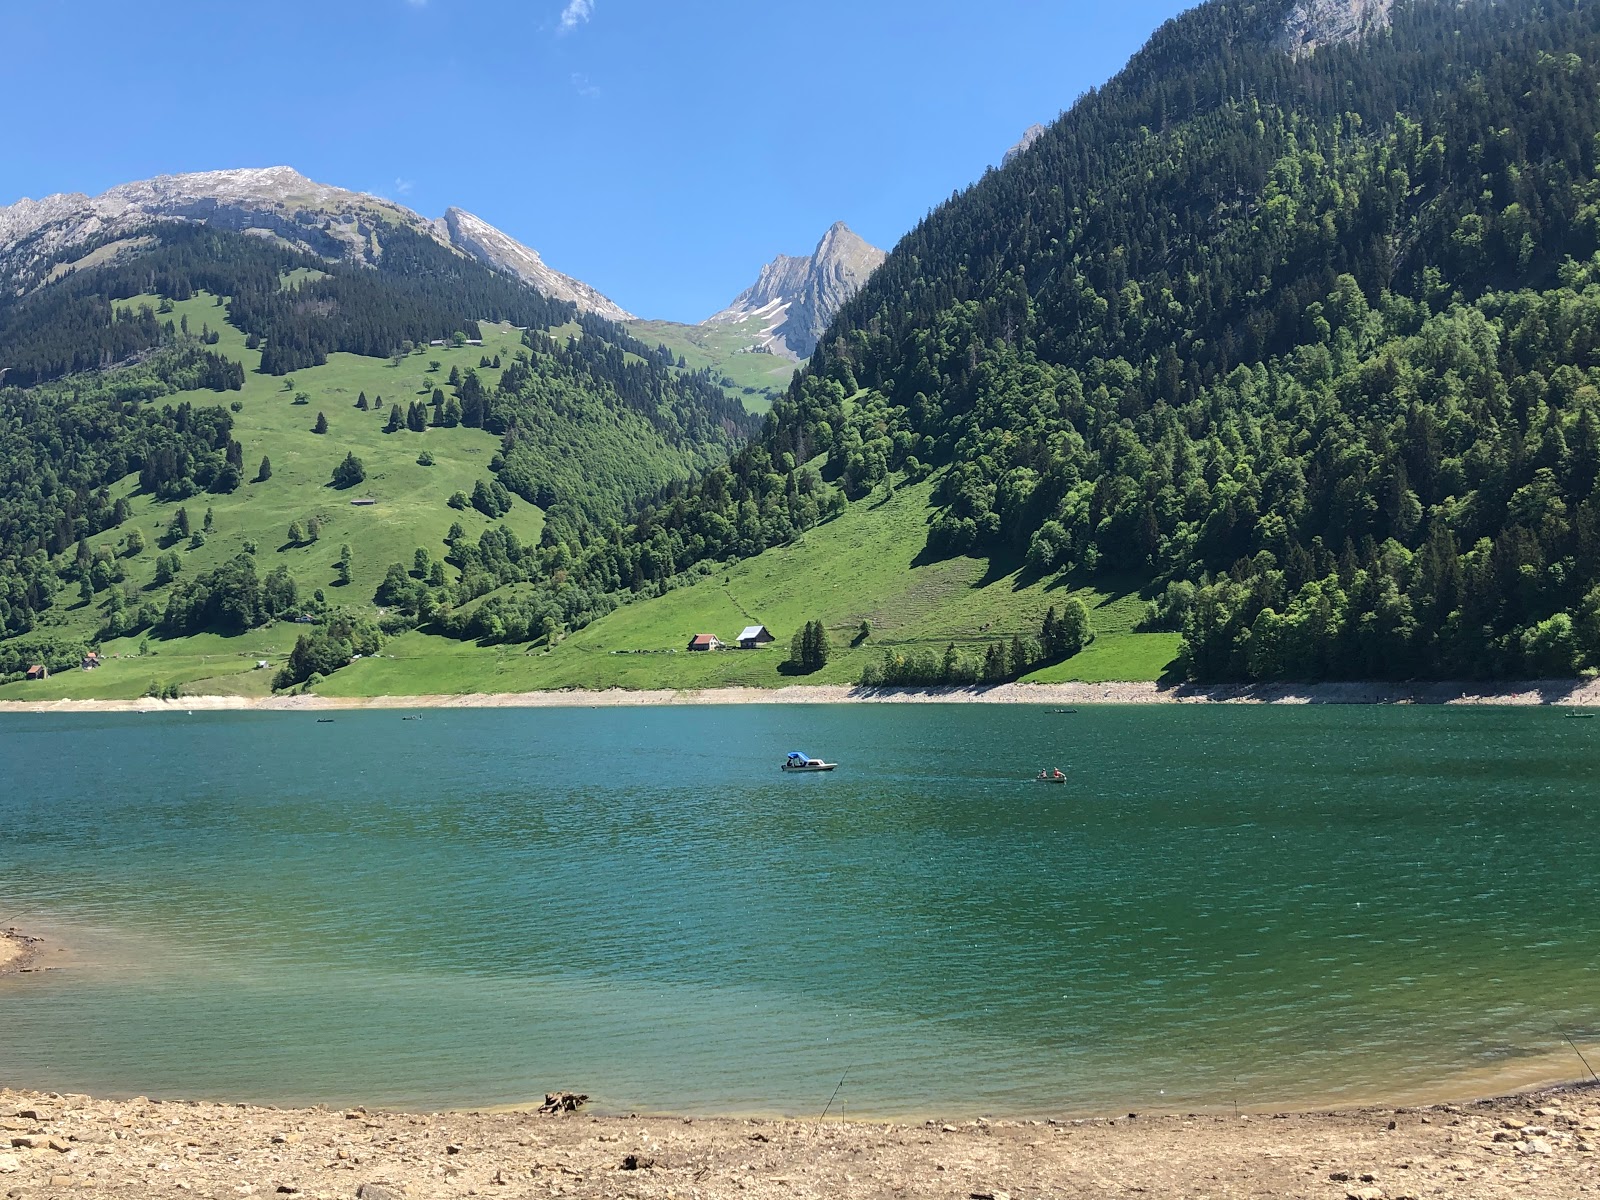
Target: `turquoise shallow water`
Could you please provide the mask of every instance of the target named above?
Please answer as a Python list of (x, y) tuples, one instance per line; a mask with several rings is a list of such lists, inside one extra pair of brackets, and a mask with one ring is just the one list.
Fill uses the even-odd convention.
[[(519, 1102), (557, 1088), (584, 1090), (610, 1110), (815, 1113), (844, 1076), (840, 1099), (852, 1115), (1044, 1112), (1328, 1102), (1444, 1087), (1468, 1073), (1496, 1073), (1600, 1036), (1600, 842), (1594, 819), (1600, 725), (1537, 709), (1104, 707), (1062, 716), (1031, 706), (916, 706), (431, 711), (415, 722), (394, 713), (161, 715), (0, 717), (0, 924), (15, 910), (73, 946), (64, 969), (0, 983), (0, 1083), (62, 1090), (294, 1102), (461, 1106)], [(783, 777), (777, 765), (791, 748), (841, 761), (833, 775)], [(1069, 771), (1066, 788), (1030, 781), (1047, 764)]]

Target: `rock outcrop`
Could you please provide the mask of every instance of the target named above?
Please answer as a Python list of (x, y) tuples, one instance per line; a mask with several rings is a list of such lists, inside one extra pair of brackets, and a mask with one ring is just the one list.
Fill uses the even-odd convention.
[(739, 295), (729, 307), (707, 319), (703, 324), (735, 323), (758, 317), (763, 324), (756, 348), (799, 361), (809, 357), (839, 309), (856, 293), (888, 255), (856, 235), (842, 221), (831, 226), (811, 256), (779, 256), (763, 268), (755, 284)]
[(1296, 57), (1312, 54), (1320, 47), (1363, 38), (1376, 31), (1388, 28), (1395, 0), (1297, 0), (1277, 41), (1279, 48)]
[(1003, 157), (1001, 166), (1009, 165), (1016, 158), (1032, 146), (1046, 132), (1043, 124), (1035, 123), (1025, 130), (1020, 140), (1008, 150)]
[(617, 321), (631, 320), (633, 316), (589, 285), (554, 270), (544, 263), (540, 255), (471, 213), (452, 206), (435, 225), (452, 246), (496, 270), (513, 276), (546, 295), (575, 303), (580, 309)]
[(406, 227), (518, 278), (536, 290), (618, 320), (627, 315), (599, 292), (546, 266), (537, 253), (471, 215), (452, 208), (441, 221), (431, 221), (402, 205), (371, 195), (316, 183), (287, 166), (168, 175), (121, 185), (93, 198), (79, 193), (59, 194), (0, 208), (0, 278), (11, 288), (27, 288), (40, 282), (45, 264), (69, 262), (72, 249), (98, 241), (97, 262), (115, 254), (118, 237), (161, 220), (199, 223), (273, 238), (324, 258), (374, 263), (381, 260), (385, 228)]

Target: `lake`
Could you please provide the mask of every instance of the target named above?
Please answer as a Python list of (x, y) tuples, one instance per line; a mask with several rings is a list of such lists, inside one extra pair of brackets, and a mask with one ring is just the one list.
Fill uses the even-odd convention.
[[(0, 981), (0, 1084), (63, 1091), (300, 1103), (462, 1107), (524, 1102), (552, 1089), (583, 1090), (606, 1111), (817, 1114), (829, 1100), (852, 1116), (979, 1115), (1310, 1105), (1367, 1099), (1475, 1094), (1509, 1080), (1583, 1075), (1565, 1035), (1586, 1046), (1600, 1038), (1600, 837), (1593, 817), (1600, 725), (1535, 708), (1105, 706), (1075, 712), (999, 705), (778, 706), (455, 710), (322, 714), (0, 715), (0, 922), (48, 933), (67, 947), (59, 970)], [(778, 765), (791, 749), (841, 762), (836, 773), (785, 777)], [(1031, 778), (1059, 765), (1071, 782), (1058, 788)]]

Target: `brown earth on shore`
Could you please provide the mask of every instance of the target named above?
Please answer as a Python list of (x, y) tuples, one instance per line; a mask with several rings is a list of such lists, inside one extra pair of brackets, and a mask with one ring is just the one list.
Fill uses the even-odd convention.
[(0, 932), (0, 976), (24, 973), (32, 969), (42, 949), (43, 938), (24, 934), (12, 928)]
[(1295, 1114), (1123, 1114), (1107, 1119), (931, 1121), (912, 1125), (847, 1123), (836, 1120), (753, 1120), (498, 1113), (414, 1114), (92, 1098), (0, 1090), (0, 1188), (9, 1200), (31, 1200), (78, 1189), (107, 1198), (293, 1196), (331, 1200), (431, 1200), (466, 1196), (679, 1198), (924, 1197), (948, 1200), (1126, 1196), (1173, 1197), (1288, 1196), (1333, 1200), (1577, 1198), (1600, 1188), (1596, 1149), (1600, 1089), (1576, 1086), (1467, 1104)]
[(1600, 707), (1600, 681), (1548, 680), (1490, 684), (1454, 682), (1199, 685), (1134, 682), (1029, 684), (1021, 683), (971, 687), (865, 688), (842, 685), (798, 685), (779, 688), (732, 687), (691, 690), (564, 690), (525, 693), (394, 696), (347, 698), (284, 694), (265, 698), (191, 696), (167, 702), (153, 699), (105, 700), (0, 701), (0, 713), (212, 711), (332, 711), (440, 708), (576, 707), (685, 705), (888, 703), (995, 703), (1057, 705), (1182, 703), (1281, 704), (1424, 704)]

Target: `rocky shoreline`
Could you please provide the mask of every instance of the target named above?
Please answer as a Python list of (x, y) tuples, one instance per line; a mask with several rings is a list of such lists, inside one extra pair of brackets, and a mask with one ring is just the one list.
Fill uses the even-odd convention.
[(1546, 680), (1488, 684), (1460, 682), (1195, 685), (1148, 682), (1066, 683), (1014, 683), (991, 686), (908, 688), (867, 688), (844, 685), (796, 685), (777, 688), (738, 687), (674, 690), (564, 690), (522, 693), (392, 696), (349, 698), (298, 694), (260, 698), (194, 696), (168, 701), (150, 699), (106, 700), (0, 701), (0, 713), (141, 713), (171, 711), (344, 711), (440, 708), (601, 707), (692, 705), (892, 703), (970, 703), (1074, 706), (1103, 704), (1484, 705), (1600, 707), (1600, 680)]
[(88, 1097), (0, 1089), (0, 1195), (25, 1200), (77, 1191), (118, 1198), (299, 1196), (314, 1200), (441, 1200), (456, 1197), (628, 1197), (640, 1200), (854, 1196), (938, 1197), (942, 1200), (1033, 1200), (1038, 1197), (1290, 1195), (1338, 1200), (1401, 1200), (1406, 1197), (1575, 1199), (1600, 1187), (1596, 1150), (1600, 1089), (1577, 1085), (1467, 1104), (1307, 1113), (1125, 1114), (1103, 1119), (931, 1121), (910, 1125), (811, 1120), (734, 1120), (514, 1112), (418, 1114)]
[(0, 932), (0, 977), (30, 973), (39, 968), (38, 963), (43, 953), (44, 939), (38, 936), (28, 935), (13, 927)]

